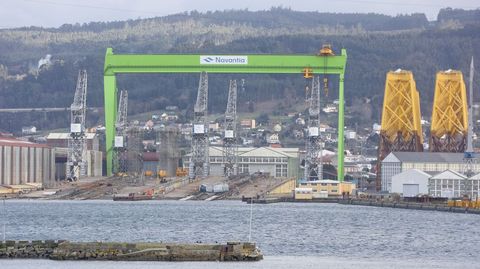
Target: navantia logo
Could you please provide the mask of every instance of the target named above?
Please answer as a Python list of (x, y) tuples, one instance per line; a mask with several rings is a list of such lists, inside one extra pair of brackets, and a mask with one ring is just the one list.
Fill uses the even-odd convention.
[(236, 56), (216, 55), (209, 55), (207, 56), (200, 56), (200, 64), (219, 64), (223, 65), (230, 64), (236, 64), (234, 65), (241, 64), (248, 64), (248, 56)]

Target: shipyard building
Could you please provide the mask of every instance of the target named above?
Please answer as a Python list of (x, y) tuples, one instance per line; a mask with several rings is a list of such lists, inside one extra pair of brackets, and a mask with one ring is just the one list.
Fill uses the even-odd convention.
[[(382, 191), (392, 192), (392, 177), (405, 171), (411, 169), (417, 169), (432, 175), (437, 174), (446, 170), (449, 169), (453, 171), (463, 171), (465, 166), (464, 157), (464, 153), (427, 152), (390, 152), (381, 163)], [(473, 164), (472, 169), (475, 174), (480, 172), (480, 164)]]
[(476, 199), (480, 197), (480, 164), (475, 163), (471, 166), (474, 176), (468, 177), (463, 173), (465, 169), (464, 153), (416, 152), (391, 152), (382, 162), (382, 191), (401, 194), (404, 197), (413, 197), (421, 195), (428, 195), (432, 197), (445, 198), (460, 198), (464, 196), (468, 196), (472, 199)]
[[(299, 148), (281, 148), (261, 147), (257, 148), (249, 147), (240, 147), (238, 150), (238, 174), (267, 173), (274, 177), (299, 177)], [(210, 171), (210, 175), (215, 176), (224, 176), (223, 148), (221, 147), (210, 146), (209, 149)], [(184, 167), (189, 167), (191, 153), (185, 156)]]
[[(55, 163), (56, 167), (55, 174), (55, 180), (62, 180), (66, 179), (67, 162), (68, 148), (68, 142), (71, 137), (69, 133), (51, 133), (46, 137), (47, 145), (55, 149)], [(102, 160), (103, 162), (103, 153), (99, 150), (100, 146), (99, 137), (96, 133), (85, 133), (86, 149), (85, 162), (86, 160), (86, 176), (93, 177), (103, 176)]]
[(38, 144), (26, 141), (19, 140), (12, 137), (0, 137), (0, 185), (6, 186), (13, 185), (31, 185), (47, 187), (53, 185), (55, 181), (55, 150), (48, 146), (43, 144)]

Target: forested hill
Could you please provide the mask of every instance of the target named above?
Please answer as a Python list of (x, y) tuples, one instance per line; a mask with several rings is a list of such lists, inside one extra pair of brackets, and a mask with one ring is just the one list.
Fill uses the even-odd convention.
[[(291, 28), (297, 28), (316, 27), (320, 25), (331, 26), (360, 27), (367, 31), (398, 30), (427, 27), (428, 23), (426, 16), (420, 13), (408, 15), (391, 16), (371, 13), (367, 14), (353, 13), (324, 13), (316, 11), (311, 12), (297, 11), (279, 7), (261, 11), (237, 10), (218, 11), (202, 13), (195, 11), (154, 18), (123, 21), (107, 22), (93, 22), (82, 24), (66, 24), (56, 29), (52, 28), (46, 30), (57, 32), (86, 31), (101, 32), (116, 29), (123, 29), (127, 25), (131, 27), (147, 24), (166, 24), (177, 23), (187, 21), (192, 19), (206, 25), (238, 25), (258, 27), (273, 29), (282, 27)], [(22, 28), (33, 30), (33, 29), (42, 30), (41, 28)]]
[[(365, 124), (379, 120), (386, 71), (399, 68), (413, 70), (422, 101), (422, 108), (428, 115), (431, 106), (435, 74), (438, 70), (451, 68), (466, 71), (472, 55), (480, 60), (480, 24), (477, 11), (446, 9), (440, 12), (438, 21), (428, 22), (424, 14), (414, 14), (393, 17), (375, 14), (338, 14), (294, 11), (281, 8), (272, 8), (271, 10), (254, 12), (246, 10), (201, 13), (193, 12), (156, 18), (104, 23), (96, 22), (80, 25), (67, 25), (53, 29), (31, 27), (27, 28), (0, 30), (0, 108), (23, 107), (68, 107), (72, 101), (78, 68), (86, 68), (89, 75), (88, 105), (93, 106), (103, 106), (103, 80), (102, 74), (105, 49), (110, 46), (119, 53), (316, 53), (323, 43), (331, 43), (338, 53), (341, 47), (348, 50), (348, 64), (345, 82), (348, 106), (370, 107), (358, 121)], [(129, 75), (119, 76), (118, 87), (130, 89), (130, 114), (160, 109), (168, 105), (176, 105), (183, 109), (191, 109), (196, 93), (198, 75)], [(246, 84), (239, 97), (241, 108), (248, 102), (255, 103), (271, 100), (283, 102), (281, 108), (285, 109), (303, 100), (304, 79), (295, 76), (261, 75), (239, 76), (211, 75), (210, 80), (210, 111), (215, 112), (225, 111), (228, 78), (246, 78)], [(16, 131), (23, 125), (35, 124), (43, 128), (64, 127), (67, 117), (55, 119), (39, 119), (31, 115), (25, 116), (19, 115), (0, 117), (0, 129)], [(91, 117), (91, 121), (102, 121), (101, 117)], [(335, 98), (334, 90), (327, 101)]]

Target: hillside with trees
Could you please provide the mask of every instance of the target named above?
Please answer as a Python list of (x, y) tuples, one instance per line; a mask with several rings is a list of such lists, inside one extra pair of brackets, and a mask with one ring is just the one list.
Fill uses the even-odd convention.
[[(467, 72), (470, 56), (480, 59), (480, 23), (478, 12), (446, 9), (441, 11), (437, 22), (428, 22), (424, 14), (403, 15), (394, 17), (376, 14), (337, 14), (313, 12), (302, 12), (281, 8), (273, 8), (267, 11), (230, 10), (203, 13), (193, 12), (163, 17), (115, 22), (94, 22), (86, 24), (68, 25), (53, 29), (36, 27), (0, 30), (0, 108), (27, 107), (68, 107), (72, 101), (78, 69), (86, 67), (89, 77), (88, 106), (103, 107), (103, 62), (106, 47), (113, 47), (116, 53), (287, 53), (316, 54), (323, 43), (330, 43), (338, 54), (343, 47), (348, 50), (348, 62), (345, 83), (346, 101), (351, 110), (369, 111), (351, 120), (367, 124), (379, 120), (386, 72), (400, 68), (413, 71), (421, 98), (422, 112), (429, 119), (433, 96), (435, 73), (440, 70), (452, 68)], [(287, 110), (304, 100), (305, 81), (301, 76), (261, 75), (210, 75), (210, 108), (212, 113), (224, 111), (228, 87), (228, 78), (246, 79), (245, 86), (239, 94), (240, 107), (250, 110), (261, 109), (253, 104), (273, 100), (279, 103), (279, 109)], [(130, 114), (162, 109), (169, 105), (176, 105), (185, 111), (191, 111), (196, 94), (198, 75), (175, 74), (153, 75), (118, 75), (118, 88), (130, 90)], [(66, 126), (68, 115), (36, 115), (32, 114), (1, 115), (0, 120), (0, 130), (17, 131), (23, 125), (36, 125), (42, 128), (56, 128)], [(331, 92), (323, 101), (335, 100), (335, 79), (331, 79)], [(90, 124), (101, 124), (103, 120), (100, 113), (89, 117)]]

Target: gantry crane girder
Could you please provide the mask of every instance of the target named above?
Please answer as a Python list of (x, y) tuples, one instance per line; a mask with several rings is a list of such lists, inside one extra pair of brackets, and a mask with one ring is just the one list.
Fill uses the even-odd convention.
[(466, 147), (466, 143), (468, 132), (468, 109), (465, 83), (461, 71), (451, 70), (437, 72), (436, 76), (435, 91), (432, 113), (430, 137), (430, 151), (435, 152), (464, 152)]
[(223, 145), (223, 153), (224, 175), (227, 177), (234, 175), (236, 175), (238, 171), (237, 162), (238, 149), (236, 124), (237, 118), (236, 110), (237, 102), (237, 85), (236, 80), (230, 80), (228, 97), (227, 106), (225, 114), (224, 130)]
[(419, 152), (423, 151), (423, 141), (421, 121), (419, 95), (412, 72), (398, 69), (398, 70), (388, 72), (386, 76), (385, 93), (384, 98), (380, 136), (380, 142), (378, 150), (377, 175), (376, 186), (377, 190), (381, 190), (381, 162), (390, 152), (397, 151), (406, 151)]
[(191, 142), (192, 154), (189, 166), (189, 178), (194, 179), (198, 174), (204, 178), (209, 175), (209, 143), (207, 119), (208, 103), (208, 76), (206, 72), (201, 72), (196, 102), (194, 108), (194, 118), (192, 134), (192, 144)]

